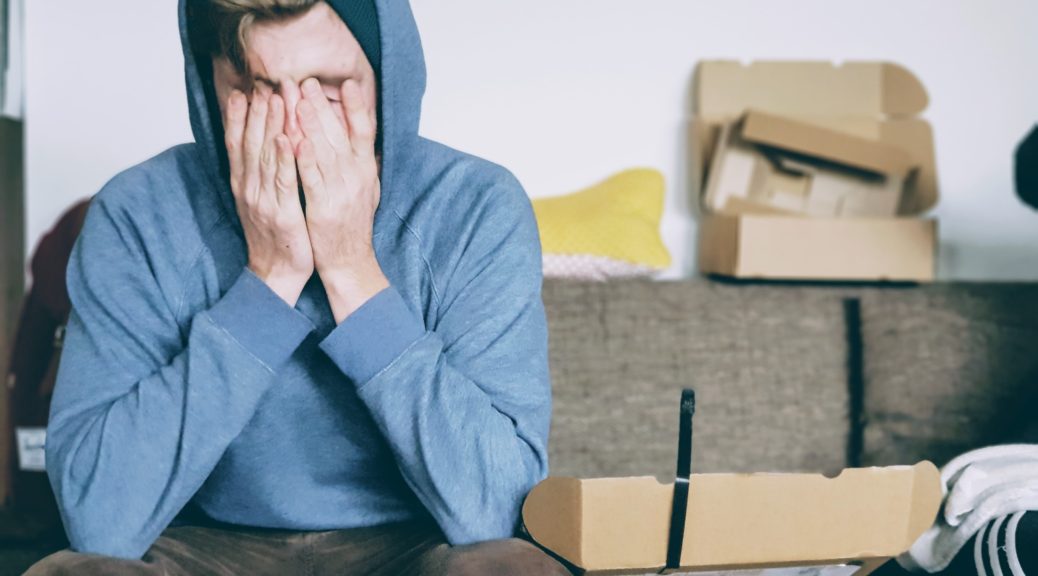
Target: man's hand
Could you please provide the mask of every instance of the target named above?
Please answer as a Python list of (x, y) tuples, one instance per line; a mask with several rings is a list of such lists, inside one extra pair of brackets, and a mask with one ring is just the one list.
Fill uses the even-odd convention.
[(348, 80), (340, 87), (345, 127), (315, 79), (307, 79), (302, 86), (303, 97), (296, 109), (305, 138), (300, 142), (296, 155), (301, 180), (307, 204), (306, 221), (316, 269), (324, 284), (336, 322), (340, 323), (374, 295), (389, 286), (374, 253), (372, 241), (374, 215), (380, 199), (380, 183), (374, 147), (376, 129), (373, 103), (367, 102), (356, 81)]
[(284, 135), (285, 105), (281, 97), (256, 91), (249, 105), (244, 94), (235, 89), (227, 104), (225, 139), (229, 158), (231, 186), (247, 243), (249, 268), (289, 305), (294, 306), (314, 269), (313, 255), (302, 208), (299, 201), (296, 162), (289, 139)]

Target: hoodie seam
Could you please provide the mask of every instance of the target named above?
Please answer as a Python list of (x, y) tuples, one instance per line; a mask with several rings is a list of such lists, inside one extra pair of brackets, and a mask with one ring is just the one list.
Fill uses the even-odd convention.
[(227, 329), (218, 323), (207, 313), (202, 313), (210, 324), (212, 326), (233, 342), (239, 349), (243, 351), (257, 362), (268, 372), (272, 374), (277, 372), (262, 359), (257, 356), (251, 351)]
[[(186, 296), (189, 286), (187, 280), (195, 270), (204, 255), (209, 252), (209, 248), (204, 241), (201, 241), (194, 255), (185, 269), (185, 273), (180, 278), (180, 282), (181, 286), (176, 307), (175, 317), (179, 322), (182, 317), (183, 309), (184, 305), (187, 300)], [(220, 210), (216, 221), (204, 231), (201, 237), (203, 238), (207, 237), (216, 229), (227, 220), (226, 215)]]
[(434, 298), (438, 307), (443, 303), (437, 286), (434, 272), (430, 262), (425, 253), (425, 247), (423, 239), (418, 233), (402, 215), (394, 209), (392, 212), (401, 222), (407, 232), (414, 237), (418, 243), (419, 249), (419, 255), (429, 275), (430, 283)]

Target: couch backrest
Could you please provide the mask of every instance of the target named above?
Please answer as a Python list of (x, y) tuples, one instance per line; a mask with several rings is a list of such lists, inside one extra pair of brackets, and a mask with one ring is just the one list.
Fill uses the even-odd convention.
[(680, 390), (689, 385), (697, 391), (697, 414), (695, 418), (694, 467), (699, 472), (742, 471), (837, 471), (846, 465), (849, 435), (848, 353), (844, 304), (842, 292), (778, 286), (761, 287), (695, 282), (654, 282), (633, 281), (598, 283), (548, 281), (543, 289), (549, 324), (554, 406), (550, 451), (552, 474), (588, 477), (642, 475), (674, 478)]
[(785, 471), (836, 472), (845, 466), (907, 464), (927, 458), (941, 464), (962, 451), (994, 443), (1031, 440), (1022, 430), (1038, 425), (1038, 285), (938, 284), (915, 287), (864, 287), (726, 284), (699, 280), (676, 282), (627, 281), (606, 283), (548, 281), (543, 288), (549, 323), (554, 411), (550, 450), (552, 474), (588, 477), (639, 475), (674, 477), (680, 389), (689, 385), (697, 390), (698, 407), (695, 422), (695, 469), (700, 472)]
[(975, 284), (937, 284), (909, 290), (869, 290), (861, 295), (861, 321), (864, 393), (862, 418), (864, 429), (861, 463), (865, 465), (908, 464), (927, 458), (941, 465), (962, 452), (987, 445), (1015, 442), (1038, 442), (1034, 427), (1038, 420), (1038, 284)]

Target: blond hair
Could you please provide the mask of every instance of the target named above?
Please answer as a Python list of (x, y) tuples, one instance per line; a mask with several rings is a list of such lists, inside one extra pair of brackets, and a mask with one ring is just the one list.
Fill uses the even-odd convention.
[(243, 72), (248, 69), (245, 55), (248, 30), (254, 23), (287, 18), (303, 14), (324, 0), (193, 0), (188, 7), (188, 18), (189, 34), (197, 55), (220, 56), (227, 57), (237, 70)]

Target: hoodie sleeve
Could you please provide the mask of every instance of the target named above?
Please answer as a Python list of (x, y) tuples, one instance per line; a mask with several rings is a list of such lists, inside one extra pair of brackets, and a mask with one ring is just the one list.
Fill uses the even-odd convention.
[(547, 475), (547, 443), (551, 409), (551, 395), (547, 355), (547, 330), (541, 295), (541, 254), (537, 229), (530, 203), (521, 187), (516, 183), (489, 191), (477, 217), (466, 222), (456, 244), (463, 247), (441, 294), (435, 325), (429, 330), (393, 287), (387, 288), (359, 308), (322, 342), (321, 347), (357, 387), (359, 397), (365, 403), (392, 449), (406, 482), (437, 521), (450, 543), (456, 545), (509, 537), (515, 533), (522, 501), (531, 488)]
[(213, 307), (199, 313), (182, 328), (174, 315), (183, 290), (158, 282), (160, 264), (149, 257), (125, 208), (112, 207), (100, 194), (91, 207), (82, 233), (75, 247), (66, 273), (72, 309), (51, 409), (46, 450), (46, 467), (73, 550), (132, 559), (140, 558), (204, 482), (228, 446), (244, 428), (281, 365), (286, 362), (314, 327), (307, 318), (286, 304), (247, 269)]

